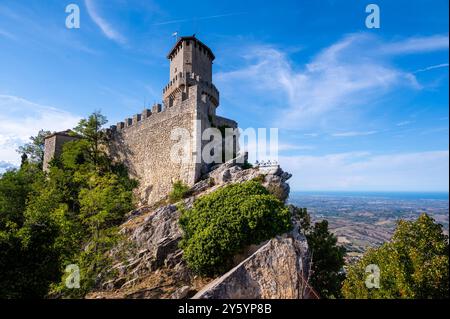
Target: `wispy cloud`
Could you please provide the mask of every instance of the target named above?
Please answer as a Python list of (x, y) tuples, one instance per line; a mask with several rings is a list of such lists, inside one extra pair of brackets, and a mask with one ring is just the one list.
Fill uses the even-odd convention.
[(113, 27), (109, 22), (102, 17), (100, 15), (93, 0), (85, 0), (85, 5), (87, 9), (89, 15), (94, 22), (99, 27), (106, 37), (120, 44), (125, 44), (128, 40), (116, 30)]
[(365, 136), (372, 135), (377, 133), (377, 131), (350, 131), (346, 132), (342, 132), (332, 133), (331, 136), (336, 137), (348, 137)]
[(402, 41), (398, 41), (384, 44), (380, 51), (386, 54), (407, 54), (427, 52), (439, 50), (444, 50), (449, 48), (449, 39), (448, 35), (435, 35), (428, 37), (415, 37), (406, 39)]
[(2, 37), (12, 40), (16, 40), (17, 38), (12, 34), (11, 33), (4, 30), (0, 29), (0, 37)]
[(293, 174), (291, 186), (294, 190), (358, 190), (362, 191), (369, 190), (400, 191), (449, 191), (449, 150), (436, 151), (411, 153), (399, 153), (384, 155), (374, 155), (368, 152), (352, 152), (314, 156), (286, 156), (278, 158), (284, 169)]
[(416, 70), (414, 73), (418, 73), (427, 71), (435, 69), (449, 67), (449, 64), (447, 63), (444, 63), (440, 64), (429, 66), (428, 67)]
[(158, 22), (153, 24), (154, 26), (163, 25), (173, 24), (180, 23), (196, 21), (207, 20), (234, 16), (241, 15), (245, 14), (245, 12), (237, 12), (235, 13), (221, 14), (217, 15), (213, 15), (195, 18), (181, 19), (173, 20)]
[[(399, 88), (422, 89), (413, 73), (399, 69), (392, 64), (389, 57), (394, 55), (437, 50), (448, 48), (444, 43), (447, 36), (435, 36), (427, 38), (411, 38), (398, 43), (386, 43), (377, 37), (365, 33), (348, 35), (336, 43), (324, 49), (302, 68), (295, 66), (284, 52), (271, 45), (254, 45), (243, 48), (243, 58), (246, 63), (244, 67), (230, 71), (218, 73), (216, 77), (225, 98), (235, 95), (241, 97), (251, 94), (252, 98), (256, 97), (261, 104), (276, 105), (278, 116), (274, 124), (278, 127), (304, 129), (322, 124), (328, 126), (336, 122), (336, 114), (344, 115), (350, 124), (356, 122), (351, 117), (363, 111), (362, 106), (374, 101)], [(357, 112), (346, 112), (356, 108)]]
[(413, 121), (405, 120), (407, 121), (402, 121), (397, 123), (396, 126), (404, 126), (409, 125), (415, 122)]
[(304, 133), (303, 136), (308, 137), (318, 137), (319, 135), (319, 133)]
[(75, 126), (79, 119), (77, 115), (56, 108), (35, 103), (21, 97), (0, 94), (0, 121), (2, 124), (0, 128), (0, 160), (13, 165), (17, 165), (20, 161), (20, 156), (16, 153), (16, 149), (21, 145), (28, 142), (30, 136), (34, 136), (41, 129), (56, 131), (64, 130)]

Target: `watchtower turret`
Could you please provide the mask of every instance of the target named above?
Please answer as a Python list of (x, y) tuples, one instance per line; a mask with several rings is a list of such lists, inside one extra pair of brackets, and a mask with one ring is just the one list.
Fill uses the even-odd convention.
[(212, 64), (215, 57), (210, 48), (203, 43), (194, 36), (180, 37), (167, 56), (170, 61), (170, 73), (169, 82), (163, 90), (163, 99), (165, 104), (170, 107), (175, 99), (175, 94), (180, 91), (186, 93), (189, 86), (200, 84), (202, 87), (203, 93), (210, 97), (212, 104), (217, 107), (219, 104), (219, 93), (212, 82)]

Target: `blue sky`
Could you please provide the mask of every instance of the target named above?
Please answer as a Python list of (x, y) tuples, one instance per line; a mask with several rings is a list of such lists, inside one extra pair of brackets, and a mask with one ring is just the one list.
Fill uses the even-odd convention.
[[(142, 110), (146, 106), (161, 100), (161, 91), (168, 79), (168, 62), (165, 57), (175, 40), (171, 35), (175, 30), (181, 35), (196, 35), (212, 49), (216, 56), (213, 79), (221, 94), (220, 115), (236, 119), (241, 127), (279, 127), (280, 161), (284, 169), (294, 174), (290, 186), (295, 190), (318, 190), (449, 191), (448, 1), (311, 1), (171, 1), (95, 0), (75, 1), (1, 0), (0, 5), (0, 164), (0, 169), (20, 161), (14, 150), (40, 129), (60, 130), (72, 127), (79, 119), (99, 108), (114, 123)], [(375, 2), (380, 8), (382, 26), (378, 29), (367, 29), (365, 6)], [(65, 7), (71, 3), (80, 5), (81, 29), (67, 29)]]

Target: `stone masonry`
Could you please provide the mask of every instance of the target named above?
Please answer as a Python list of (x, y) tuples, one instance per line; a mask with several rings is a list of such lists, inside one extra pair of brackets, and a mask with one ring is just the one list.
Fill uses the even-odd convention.
[[(191, 186), (199, 180), (202, 175), (208, 172), (209, 167), (201, 158), (201, 150), (208, 141), (202, 141), (201, 134), (204, 129), (211, 127), (226, 127), (237, 128), (237, 122), (216, 115), (216, 109), (219, 104), (219, 92), (212, 82), (212, 63), (215, 58), (210, 48), (194, 37), (181, 37), (166, 57), (170, 60), (170, 73), (169, 82), (163, 89), (163, 104), (155, 104), (151, 109), (146, 109), (142, 112), (112, 126), (107, 130), (110, 136), (109, 151), (116, 160), (124, 162), (128, 169), (131, 177), (136, 178), (139, 182), (139, 186), (136, 192), (141, 204), (152, 204), (165, 197), (171, 190), (173, 182), (180, 180)], [(172, 148), (179, 141), (171, 139), (172, 131), (177, 128), (186, 129), (190, 135), (190, 152), (187, 156), (188, 160), (182, 162), (172, 161), (170, 156)], [(67, 134), (61, 133), (56, 133), (45, 140), (45, 150), (44, 169), (47, 170), (49, 161), (59, 154), (62, 144), (67, 141)]]

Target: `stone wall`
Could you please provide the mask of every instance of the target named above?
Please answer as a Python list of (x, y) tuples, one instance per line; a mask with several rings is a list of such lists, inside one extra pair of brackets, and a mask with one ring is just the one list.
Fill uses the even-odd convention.
[[(201, 161), (201, 149), (206, 142), (201, 141), (201, 134), (205, 128), (211, 127), (210, 119), (215, 118), (215, 106), (202, 95), (203, 90), (201, 85), (195, 85), (187, 88), (187, 95), (177, 92), (174, 106), (167, 106), (161, 110), (161, 106), (154, 107), (151, 113), (147, 111), (119, 123), (111, 128), (111, 136), (110, 151), (112, 156), (126, 165), (131, 176), (140, 182), (136, 194), (142, 204), (151, 204), (160, 200), (169, 194), (172, 189), (172, 183), (178, 180), (192, 186), (204, 174), (208, 172), (209, 166)], [(191, 152), (185, 162), (171, 161), (171, 151), (175, 144), (179, 144), (178, 140), (171, 140), (171, 132), (177, 128), (186, 129), (190, 135), (189, 149)], [(233, 120), (228, 123), (238, 125)]]
[(77, 137), (69, 135), (69, 131), (62, 132), (58, 132), (46, 137), (44, 145), (44, 153), (43, 170), (48, 172), (48, 167), (50, 162), (55, 156), (57, 157), (61, 154), (63, 145), (65, 143), (77, 139)]

